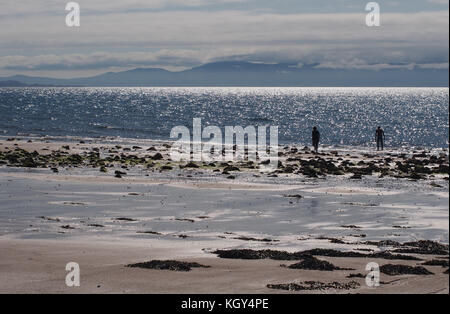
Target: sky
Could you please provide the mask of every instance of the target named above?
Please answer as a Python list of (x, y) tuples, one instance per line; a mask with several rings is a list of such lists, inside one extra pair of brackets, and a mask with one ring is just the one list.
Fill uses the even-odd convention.
[(352, 0), (78, 0), (81, 10), (81, 27), (68, 27), (65, 22), (68, 12), (64, 10), (69, 1), (59, 0), (0, 0), (0, 77), (18, 74), (67, 78), (90, 76), (110, 71), (118, 71), (141, 67), (157, 67), (175, 71), (186, 69), (210, 62), (234, 60), (272, 63), (315, 64), (321, 68), (358, 69), (413, 68), (429, 68), (448, 69), (449, 57), (449, 0), (378, 0), (381, 11), (381, 25), (377, 27), (367, 27), (365, 5), (370, 1)]

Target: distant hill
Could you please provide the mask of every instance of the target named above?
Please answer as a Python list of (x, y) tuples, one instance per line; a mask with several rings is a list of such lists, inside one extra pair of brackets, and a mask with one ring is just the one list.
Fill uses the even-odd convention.
[(7, 80), (5, 81), (0, 81), (0, 87), (62, 87), (62, 85), (44, 84), (40, 83), (28, 84), (14, 80)]
[(313, 86), (352, 87), (378, 86), (383, 87), (449, 87), (449, 69), (421, 69), (417, 68), (410, 70), (405, 69), (373, 70), (340, 70), (317, 68), (317, 64), (311, 64), (298, 67), (293, 64), (282, 63), (278, 64), (269, 64), (249, 62), (227, 62), (210, 63), (180, 72), (173, 72), (157, 68), (140, 68), (119, 72), (110, 72), (91, 77), (68, 79), (60, 79), (19, 75), (4, 78), (0, 78), (0, 86), (7, 86), (13, 84), (20, 86), (119, 86), (127, 87), (168, 86), (289, 86), (309, 87)]
[(16, 81), (12, 80), (9, 80), (5, 81), (0, 81), (0, 87), (25, 87), (29, 85)]

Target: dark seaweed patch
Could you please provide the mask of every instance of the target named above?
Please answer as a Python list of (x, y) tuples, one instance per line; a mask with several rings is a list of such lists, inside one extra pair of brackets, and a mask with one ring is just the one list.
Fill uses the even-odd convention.
[(88, 224), (88, 226), (93, 227), (104, 228), (105, 226), (104, 225), (96, 224)]
[(289, 291), (294, 291), (317, 290), (328, 290), (332, 289), (339, 290), (346, 290), (357, 289), (361, 285), (354, 281), (347, 283), (331, 282), (333, 283), (326, 283), (311, 281), (307, 281), (299, 284), (295, 283), (283, 284), (271, 284), (267, 285), (267, 288), (272, 289), (284, 290)]
[(423, 265), (432, 266), (436, 266), (449, 267), (449, 262), (446, 260), (438, 260), (435, 259), (428, 261), (422, 264)]
[(175, 218), (176, 221), (188, 222), (193, 223), (195, 222), (195, 220), (186, 218)]
[(421, 260), (413, 256), (404, 255), (398, 254), (392, 254), (389, 252), (380, 252), (368, 254), (365, 254), (357, 252), (350, 251), (348, 252), (344, 252), (331, 249), (311, 249), (313, 250), (304, 251), (303, 254), (308, 254), (316, 256), (339, 257), (352, 257), (377, 258), (393, 260), (397, 259), (398, 260)]
[(114, 218), (115, 221), (119, 221), (134, 222), (138, 220), (135, 219), (123, 217), (118, 217), (120, 218)]
[(328, 261), (320, 260), (312, 256), (305, 256), (301, 262), (291, 265), (287, 268), (293, 269), (312, 270), (324, 271), (345, 270), (351, 270), (349, 269), (341, 268), (336, 266), (329, 262)]
[(59, 218), (55, 218), (43, 216), (38, 216), (40, 217), (36, 217), (38, 218), (49, 221), (58, 222), (60, 222), (60, 219)]
[(432, 255), (449, 255), (449, 246), (447, 245), (441, 244), (437, 242), (429, 241), (418, 241), (416, 242), (412, 242), (404, 243), (402, 248), (397, 249), (393, 252), (399, 253), (422, 254), (427, 255), (425, 254)]
[(240, 236), (241, 237), (232, 238), (234, 239), (246, 241), (250, 241), (263, 242), (279, 242), (279, 240), (275, 240), (267, 238), (259, 239), (250, 237)]
[(158, 235), (162, 235), (161, 233), (153, 231), (137, 231), (138, 234), (147, 234)]
[(355, 274), (350, 274), (346, 277), (349, 278), (366, 278), (366, 275), (359, 273)]
[(303, 258), (304, 254), (300, 253), (291, 253), (283, 251), (265, 250), (238, 249), (233, 250), (217, 250), (212, 253), (217, 254), (219, 258), (234, 259), (246, 259), (251, 260), (262, 259), (285, 260), (299, 260)]
[(208, 268), (211, 266), (207, 266), (196, 263), (183, 262), (175, 261), (166, 261), (155, 260), (146, 262), (127, 265), (126, 267), (137, 268), (151, 269), (160, 270), (182, 271), (186, 272), (189, 271), (193, 268)]
[(388, 264), (386, 265), (382, 265), (380, 268), (380, 272), (391, 276), (404, 275), (432, 275), (434, 274), (423, 267), (419, 266), (398, 265)]
[(217, 250), (212, 253), (217, 254), (220, 258), (237, 259), (262, 259), (285, 260), (300, 260), (312, 256), (342, 257), (359, 258), (377, 258), (393, 260), (421, 260), (413, 256), (397, 254), (392, 254), (388, 252), (382, 252), (367, 254), (352, 251), (344, 252), (331, 249), (315, 249), (292, 253), (284, 251), (264, 250), (238, 249), (234, 249), (230, 250)]

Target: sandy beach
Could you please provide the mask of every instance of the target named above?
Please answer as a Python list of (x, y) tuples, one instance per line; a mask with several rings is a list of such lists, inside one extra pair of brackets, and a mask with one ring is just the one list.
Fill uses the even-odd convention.
[[(302, 147), (280, 146), (280, 167), (274, 173), (260, 173), (256, 163), (177, 163), (169, 160), (170, 141), (67, 140), (43, 138), (3, 138), (0, 145), (0, 293), (394, 293), (449, 293), (448, 260), (448, 192), (448, 151), (375, 151), (368, 149), (345, 147), (324, 147), (318, 155)], [(185, 271), (153, 269), (127, 266), (152, 261), (171, 261), (195, 263), (205, 266)], [(81, 287), (67, 287), (65, 265), (70, 262), (79, 263), (81, 271)], [(365, 280), (367, 263), (377, 263), (381, 270), (379, 287), (368, 287)]]
[[(162, 293), (177, 294), (181, 293), (198, 294), (233, 294), (302, 293), (269, 289), (265, 286), (272, 284), (310, 281), (331, 282), (358, 282), (361, 286), (353, 290), (325, 290), (305, 291), (309, 293), (431, 293), (448, 293), (448, 274), (444, 274), (441, 266), (427, 266), (435, 275), (428, 276), (409, 275), (395, 276), (382, 276), (382, 285), (377, 288), (370, 288), (365, 285), (365, 280), (360, 278), (352, 279), (345, 278), (356, 271), (338, 271), (296, 270), (280, 267), (283, 262), (271, 260), (225, 260), (213, 257), (183, 257), (181, 244), (178, 252), (143, 241), (139, 243), (129, 243), (98, 241), (75, 241), (23, 240), (1, 239), (0, 244), (0, 251), (2, 255), (0, 281), (0, 293), (145, 293), (158, 294)], [(211, 267), (203, 269), (195, 269), (189, 272), (180, 272), (165, 270), (133, 269), (125, 267), (128, 263), (167, 258), (200, 263)], [(81, 270), (81, 287), (67, 287), (65, 283), (65, 265), (68, 260), (79, 262)], [(337, 266), (363, 270), (368, 261), (366, 258), (325, 258)], [(393, 263), (414, 266), (416, 262), (394, 261)], [(372, 260), (381, 264), (387, 263), (382, 258)]]

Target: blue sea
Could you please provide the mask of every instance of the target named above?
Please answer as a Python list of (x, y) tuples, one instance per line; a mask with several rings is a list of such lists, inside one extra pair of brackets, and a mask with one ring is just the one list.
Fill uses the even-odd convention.
[(322, 133), (322, 144), (328, 145), (365, 146), (373, 145), (374, 133), (377, 126), (384, 127), (389, 147), (447, 148), (449, 139), (449, 88), (444, 88), (0, 88), (0, 136), (53, 136), (70, 137), (150, 139), (161, 140), (169, 139), (172, 127), (183, 125), (191, 129), (193, 118), (201, 118), (203, 126), (214, 125), (223, 128), (227, 126), (279, 126), (279, 142), (283, 144), (309, 144), (312, 126), (317, 126)]

